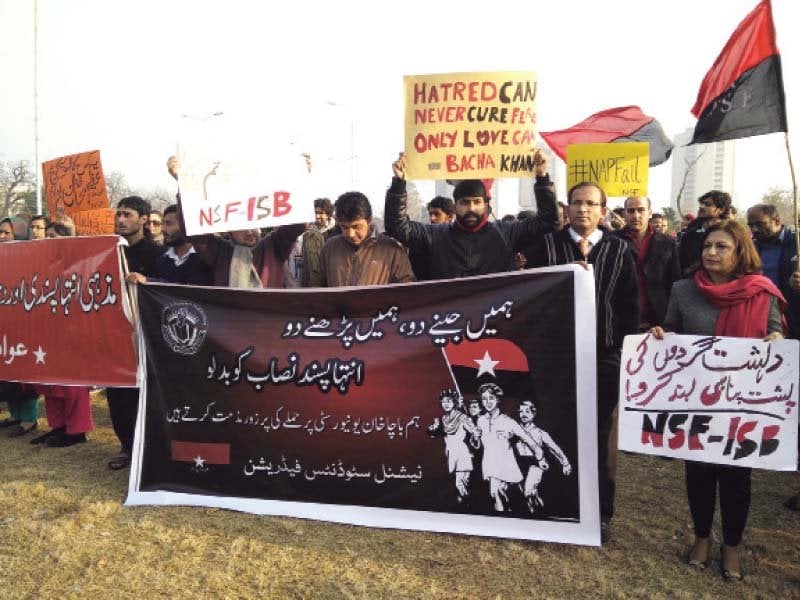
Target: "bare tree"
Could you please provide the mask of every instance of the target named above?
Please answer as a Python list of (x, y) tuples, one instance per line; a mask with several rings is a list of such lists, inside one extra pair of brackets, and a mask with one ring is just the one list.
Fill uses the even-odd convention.
[(9, 162), (0, 162), (0, 213), (4, 216), (11, 216), (21, 209), (25, 204), (26, 194), (30, 192), (32, 187), (35, 187), (35, 176), (27, 160)]
[(109, 205), (113, 207), (124, 197), (132, 195), (132, 190), (128, 185), (124, 174), (118, 171), (110, 171), (105, 174), (105, 179), (109, 201)]
[(174, 192), (170, 192), (163, 188), (159, 187), (155, 187), (148, 190), (143, 190), (139, 195), (150, 203), (152, 208), (155, 210), (162, 210), (172, 204), (176, 203), (176, 198)]
[(704, 154), (706, 150), (706, 148), (691, 161), (684, 159), (686, 166), (682, 183), (676, 198), (676, 205), (678, 213), (682, 219), (684, 215), (681, 206), (682, 195), (686, 185), (691, 170)]
[(775, 206), (777, 208), (782, 224), (791, 225), (794, 218), (794, 207), (792, 191), (784, 188), (773, 187), (761, 197), (761, 203)]

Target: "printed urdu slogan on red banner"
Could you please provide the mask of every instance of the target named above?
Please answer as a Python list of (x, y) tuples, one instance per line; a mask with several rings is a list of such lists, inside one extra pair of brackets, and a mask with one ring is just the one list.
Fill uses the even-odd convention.
[(593, 278), (580, 267), (568, 266), (434, 283), (420, 283), (361, 289), (247, 291), (148, 284), (137, 287), (145, 379), (128, 504), (191, 504), (375, 526), (591, 544), (599, 544), (593, 371), (575, 366), (594, 363)]
[(3, 266), (0, 276), (0, 380), (56, 384), (132, 387), (136, 385), (136, 363), (132, 325), (125, 313), (125, 293), (121, 286), (121, 262), (117, 236), (69, 238), (6, 242), (0, 245), (0, 262)]

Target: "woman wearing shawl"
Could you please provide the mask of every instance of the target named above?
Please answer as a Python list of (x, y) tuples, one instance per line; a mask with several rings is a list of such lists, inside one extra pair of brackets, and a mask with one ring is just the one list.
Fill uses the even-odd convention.
[[(782, 312), (787, 306), (780, 292), (770, 280), (760, 274), (762, 265), (757, 251), (744, 227), (733, 220), (716, 223), (706, 230), (701, 245), (701, 264), (693, 278), (679, 281), (674, 284), (663, 327), (653, 327), (649, 332), (661, 340), (665, 331), (696, 335), (762, 338), (767, 341), (783, 338)], [(739, 547), (749, 511), (751, 486), (751, 469), (706, 463), (685, 461), (687, 495), (695, 531), (695, 540), (687, 558), (689, 565), (702, 569), (709, 565), (710, 535), (718, 486), (719, 490), (723, 537), (720, 565), (722, 576), (729, 580), (740, 580), (742, 576)]]

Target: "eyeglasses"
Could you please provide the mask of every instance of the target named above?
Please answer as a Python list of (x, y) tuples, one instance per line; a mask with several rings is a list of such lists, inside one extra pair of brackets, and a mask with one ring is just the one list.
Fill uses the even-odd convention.
[(155, 221), (151, 220), (150, 223), (151, 225), (160, 226), (162, 225), (162, 221)]

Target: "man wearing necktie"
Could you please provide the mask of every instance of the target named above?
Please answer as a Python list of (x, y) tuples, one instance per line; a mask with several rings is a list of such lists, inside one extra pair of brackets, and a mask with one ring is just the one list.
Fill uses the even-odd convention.
[(623, 336), (637, 333), (639, 322), (639, 304), (635, 262), (626, 242), (618, 237), (609, 235), (600, 225), (607, 211), (605, 193), (596, 183), (584, 182), (575, 185), (568, 191), (568, 204), (569, 226), (558, 232), (548, 233), (524, 252), (529, 268), (550, 266), (579, 262), (592, 264), (594, 268), (596, 297), (598, 459), (600, 506), (603, 542), (610, 540), (610, 524), (614, 510), (616, 455), (616, 408), (618, 397), (620, 357)]

